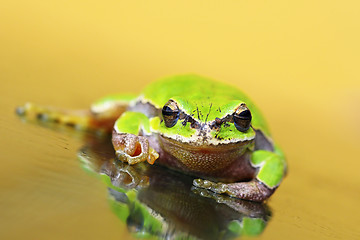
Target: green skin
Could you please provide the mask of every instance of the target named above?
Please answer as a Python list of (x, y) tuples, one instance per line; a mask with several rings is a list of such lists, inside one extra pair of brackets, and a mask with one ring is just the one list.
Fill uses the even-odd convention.
[[(182, 75), (164, 79), (153, 83), (146, 87), (141, 95), (132, 99), (128, 95), (124, 98), (120, 96), (108, 97), (99, 101), (92, 106), (97, 109), (99, 114), (103, 114), (102, 106), (116, 106), (127, 104), (129, 110), (122, 114), (114, 125), (113, 138), (114, 147), (120, 159), (131, 164), (147, 160), (151, 165), (161, 154), (175, 158), (172, 162), (159, 159), (159, 163), (174, 169), (213, 180), (194, 179), (194, 186), (208, 189), (218, 193), (224, 193), (234, 197), (256, 201), (262, 201), (269, 197), (279, 185), (283, 178), (286, 170), (286, 163), (283, 155), (279, 149), (273, 146), (266, 124), (260, 112), (247, 96), (236, 88), (195, 75)], [(201, 149), (213, 146), (220, 151), (220, 149), (232, 144), (238, 145), (247, 150), (239, 152), (239, 159), (247, 152), (246, 162), (252, 167), (251, 174), (253, 179), (249, 181), (230, 183), (220, 174), (211, 174), (215, 171), (193, 167), (196, 161), (206, 161), (206, 151), (201, 153)], [(244, 102), (252, 113), (251, 127), (245, 132), (238, 131), (233, 123), (222, 124), (220, 128), (214, 129), (208, 128), (217, 118), (221, 119), (233, 114), (238, 107)], [(178, 120), (174, 126), (166, 127), (161, 110), (170, 99), (175, 102), (185, 116)], [(191, 146), (200, 152), (188, 166), (179, 165), (173, 161), (185, 161), (183, 158), (189, 157), (186, 153)], [(173, 140), (178, 152), (184, 150), (185, 154), (179, 156), (173, 151), (167, 150), (161, 142), (163, 138)], [(184, 122), (186, 116), (190, 116), (202, 127), (197, 129), (188, 122)], [(265, 146), (256, 146), (257, 134), (261, 135), (266, 142)], [(228, 183), (216, 182), (218, 178)], [(234, 166), (225, 161), (224, 165)], [(221, 161), (212, 164), (222, 165)], [(246, 164), (243, 160), (238, 164)], [(222, 167), (217, 165), (216, 170)]]
[[(146, 87), (140, 96), (126, 94), (109, 96), (101, 99), (92, 105), (90, 110), (75, 111), (61, 110), (44, 107), (29, 103), (17, 109), (17, 113), (22, 116), (33, 117), (47, 121), (74, 126), (81, 129), (95, 129), (99, 131), (113, 131), (112, 139), (115, 151), (119, 159), (130, 164), (146, 161), (152, 164), (156, 161), (157, 163), (199, 178), (193, 181), (195, 187), (207, 189), (220, 194), (227, 194), (233, 197), (255, 201), (262, 201), (271, 196), (282, 180), (286, 172), (286, 163), (281, 150), (274, 145), (264, 119), (260, 112), (248, 97), (234, 87), (195, 75), (179, 75), (154, 82)], [(245, 109), (252, 113), (246, 129), (238, 128), (239, 124), (235, 125), (235, 116)], [(165, 124), (170, 121), (162, 112), (163, 106), (170, 106), (178, 111), (180, 115), (170, 120), (172, 124)]]

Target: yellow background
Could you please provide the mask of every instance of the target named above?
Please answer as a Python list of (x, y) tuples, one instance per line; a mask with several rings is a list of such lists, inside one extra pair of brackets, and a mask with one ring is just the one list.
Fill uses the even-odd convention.
[(75, 156), (82, 142), (63, 134), (21, 122), (14, 114), (14, 107), (27, 101), (70, 108), (84, 108), (97, 98), (110, 93), (125, 92), (139, 92), (144, 85), (157, 78), (180, 73), (196, 73), (236, 85), (253, 98), (266, 117), (275, 139), (285, 151), (289, 165), (289, 174), (269, 203), (274, 215), (261, 238), (321, 239), (336, 238), (359, 239), (360, 165), (359, 161), (360, 107), (360, 1), (284, 1), (108, 1), (41, 0), (23, 1), (0, 1), (0, 147), (1, 151), (0, 190), (1, 198), (0, 235), (4, 239), (32, 236), (36, 239), (61, 239), (94, 238), (121, 239), (129, 236), (124, 225), (112, 214), (106, 201), (106, 189), (98, 180), (87, 175), (81, 170)]

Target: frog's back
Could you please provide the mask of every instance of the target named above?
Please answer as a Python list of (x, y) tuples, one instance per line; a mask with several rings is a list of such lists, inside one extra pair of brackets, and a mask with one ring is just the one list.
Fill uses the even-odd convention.
[(239, 100), (239, 96), (244, 96), (242, 92), (235, 88), (225, 84), (215, 81), (211, 79), (196, 75), (191, 74), (187, 75), (180, 75), (164, 78), (152, 83), (146, 87), (143, 93), (144, 94), (144, 98), (150, 100), (156, 107), (161, 108), (170, 98), (178, 96), (182, 96), (186, 97), (190, 101), (203, 101), (212, 97), (220, 97), (225, 100), (228, 99)]
[(143, 94), (144, 99), (152, 104), (157, 108), (161, 109), (169, 99), (175, 99), (188, 114), (194, 113), (195, 111), (200, 112), (197, 118), (201, 121), (211, 121), (218, 117), (219, 118), (223, 117), (237, 107), (240, 102), (245, 102), (253, 114), (253, 126), (259, 128), (267, 129), (263, 117), (251, 100), (241, 91), (235, 87), (201, 76), (190, 74), (188, 75), (180, 75), (164, 78), (149, 85), (144, 89)]

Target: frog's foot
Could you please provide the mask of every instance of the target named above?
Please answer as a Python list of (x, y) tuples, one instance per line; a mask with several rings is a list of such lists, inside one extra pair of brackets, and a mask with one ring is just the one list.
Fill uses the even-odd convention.
[(131, 165), (141, 162), (146, 161), (152, 165), (159, 156), (159, 155), (154, 149), (149, 146), (149, 142), (147, 138), (143, 136), (138, 136), (133, 134), (123, 133), (118, 133), (114, 131), (112, 139), (113, 145), (116, 152), (117, 157), (123, 162), (127, 162)]
[(275, 189), (271, 189), (267, 187), (262, 183), (255, 179), (249, 182), (224, 183), (217, 183), (207, 180), (199, 179), (195, 179), (192, 184), (196, 187), (207, 189), (213, 192), (220, 194), (226, 194), (232, 197), (253, 201), (259, 202), (263, 201), (271, 196)]

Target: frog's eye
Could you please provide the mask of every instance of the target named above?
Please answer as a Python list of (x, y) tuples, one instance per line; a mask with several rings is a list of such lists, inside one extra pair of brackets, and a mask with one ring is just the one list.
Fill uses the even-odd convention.
[(169, 100), (164, 106), (162, 109), (162, 113), (164, 121), (166, 127), (170, 128), (174, 126), (177, 122), (179, 117), (179, 113), (180, 113), (179, 109), (175, 101)]
[(237, 129), (242, 132), (246, 132), (250, 127), (252, 116), (250, 111), (245, 104), (241, 104), (234, 113), (233, 116), (234, 124)]

